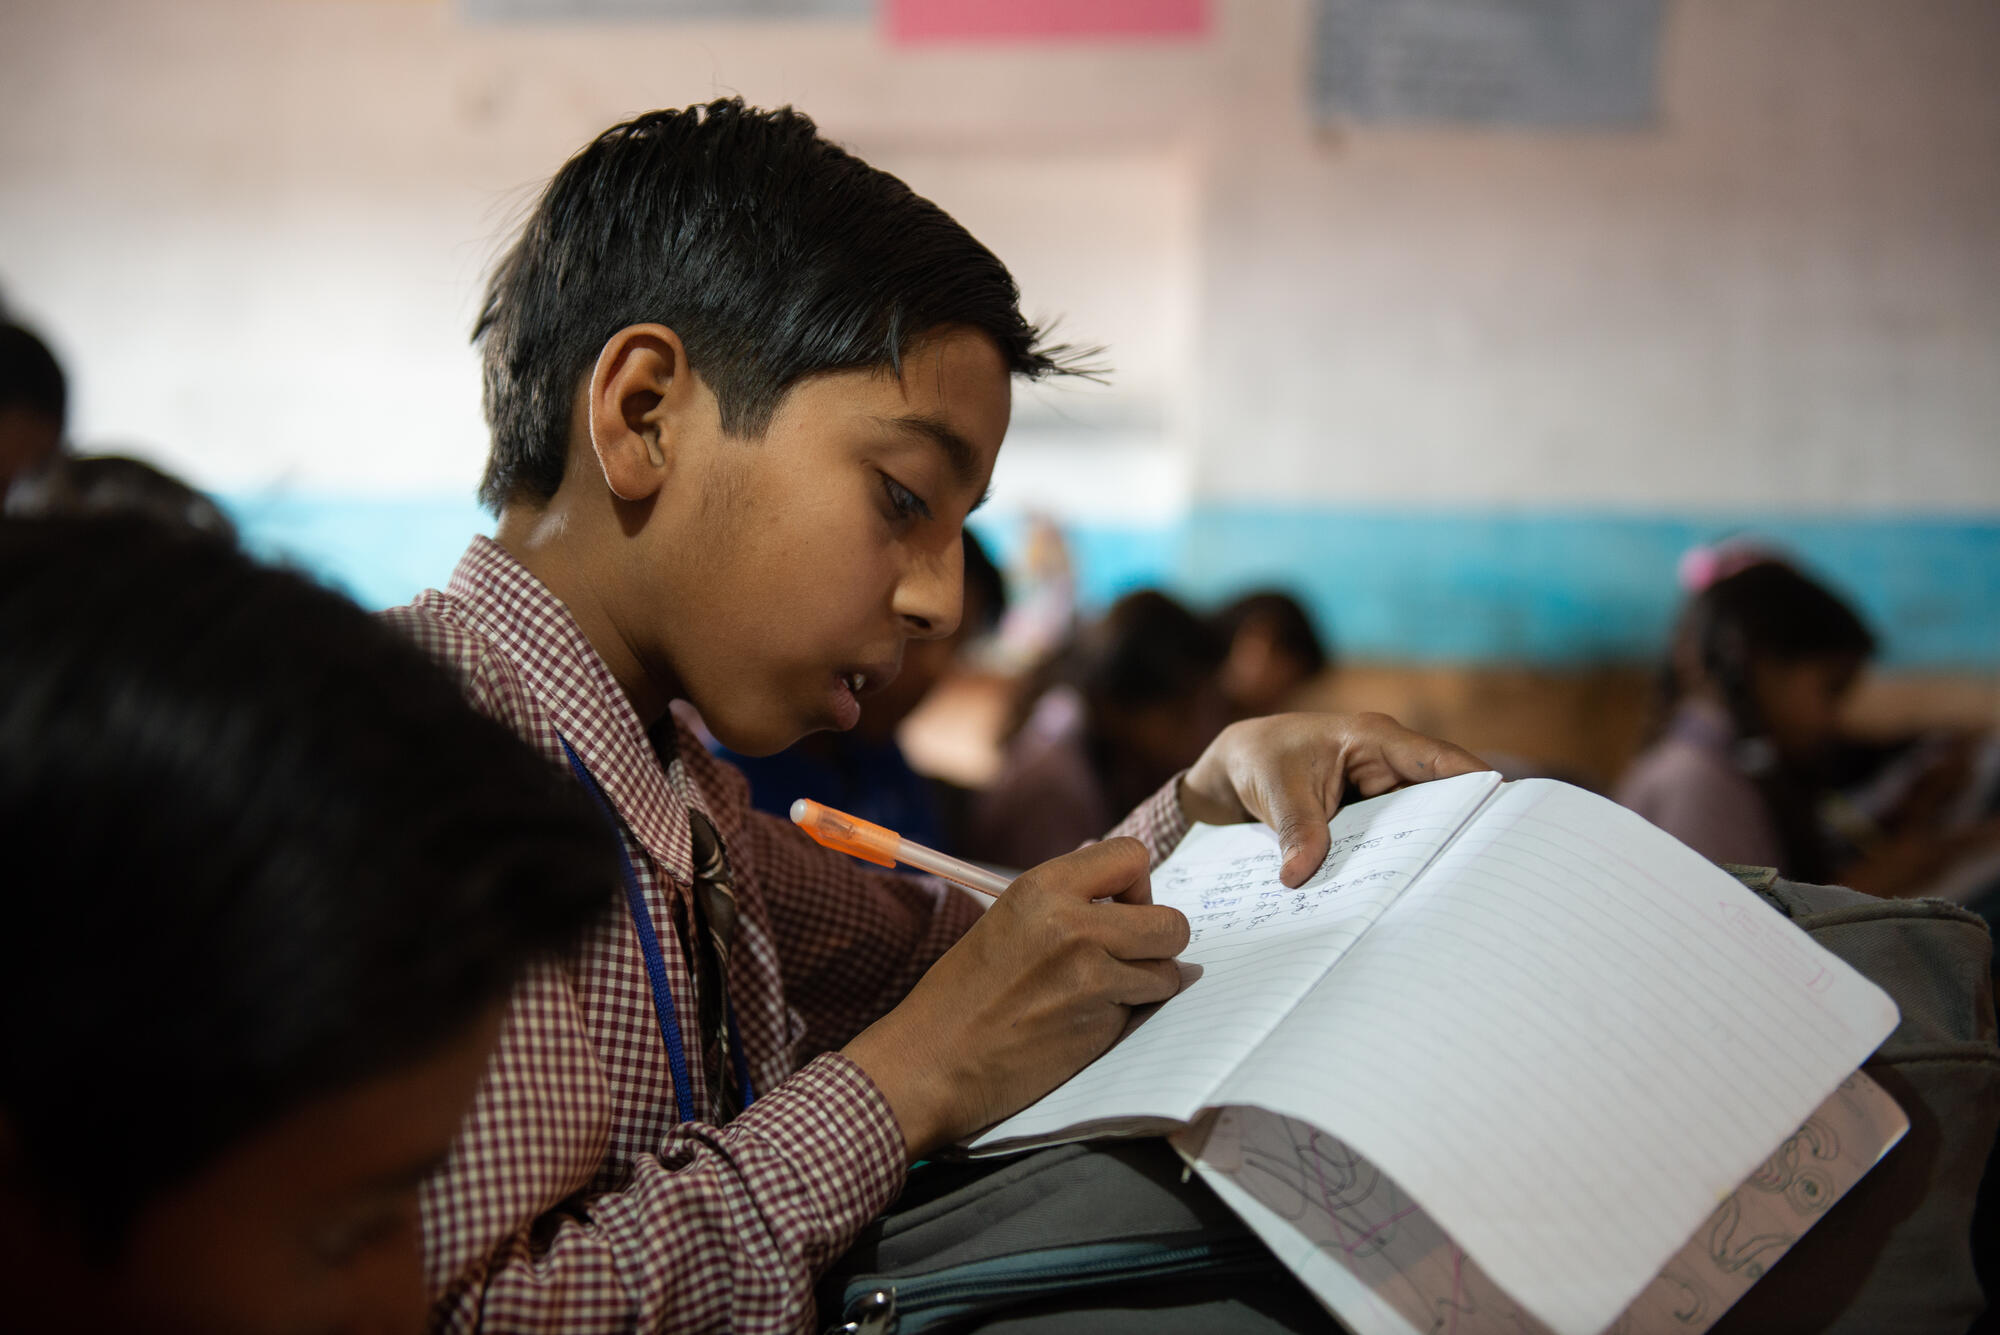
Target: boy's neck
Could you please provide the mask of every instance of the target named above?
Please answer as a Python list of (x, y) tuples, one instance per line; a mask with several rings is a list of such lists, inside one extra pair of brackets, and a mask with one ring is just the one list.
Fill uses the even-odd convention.
[(593, 649), (597, 652), (649, 731), (666, 713), (676, 691), (647, 672), (639, 653), (621, 631), (613, 608), (605, 601), (605, 591), (616, 587), (615, 570), (598, 560), (588, 534), (588, 524), (555, 502), (540, 508), (517, 502), (503, 507), (494, 536), (499, 545), (564, 604)]

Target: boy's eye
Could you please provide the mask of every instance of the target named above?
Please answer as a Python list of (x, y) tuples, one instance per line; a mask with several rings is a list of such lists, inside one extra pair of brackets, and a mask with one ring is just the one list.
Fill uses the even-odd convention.
[(882, 474), (883, 485), (892, 508), (898, 516), (903, 518), (927, 520), (933, 516), (930, 508), (922, 499), (887, 474)]

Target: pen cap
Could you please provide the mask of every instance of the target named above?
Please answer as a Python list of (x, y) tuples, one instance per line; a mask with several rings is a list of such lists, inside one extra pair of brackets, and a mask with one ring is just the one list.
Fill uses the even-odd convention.
[(900, 837), (897, 833), (880, 826), (831, 809), (811, 800), (802, 798), (795, 801), (790, 810), (791, 819), (821, 845), (884, 866), (895, 866)]

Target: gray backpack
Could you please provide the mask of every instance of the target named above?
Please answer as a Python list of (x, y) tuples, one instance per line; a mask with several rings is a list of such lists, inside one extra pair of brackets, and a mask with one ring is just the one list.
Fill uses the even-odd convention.
[(1203, 1335), (1208, 1332), (1336, 1331), (1324, 1309), (1160, 1139), (1064, 1145), (992, 1164), (927, 1163), (916, 1169), (898, 1207), (871, 1226), (820, 1289), (820, 1310), (831, 1335), (912, 1335), (961, 1330), (1082, 1335)]
[[(898, 1207), (871, 1226), (818, 1291), (823, 1325), (836, 1335), (917, 1335), (968, 1330), (1015, 1335), (1205, 1335), (1210, 1332), (1338, 1331), (1337, 1323), (1161, 1141), (1070, 1145), (1027, 1155), (999, 1166), (932, 1163), (916, 1170)], [(1863, 1068), (1900, 1103), (1912, 1124), (1907, 1136), (1713, 1327), (1721, 1335), (1803, 1332), (1963, 1334), (1983, 1306), (1970, 1241), (1975, 1195), (2000, 1118), (2000, 1048), (1996, 1048), (1990, 934), (1981, 918), (1938, 900), (1882, 900), (1850, 890), (1783, 882), (1769, 869), (1729, 868), (1738, 878), (1830, 950), (1888, 991), (1901, 1009), (1901, 1024)]]
[(1712, 1328), (1720, 1335), (1772, 1332), (1965, 1332), (1984, 1306), (1971, 1241), (1975, 1202), (2000, 1120), (2000, 1048), (1996, 1048), (1991, 935), (1982, 918), (1943, 901), (1882, 899), (1845, 889), (1784, 882), (1768, 869), (1730, 867), (1731, 872), (1823, 945), (1886, 990), (1901, 1009), (1901, 1024), (1862, 1068), (1900, 1104), (1912, 1124), (1905, 1138)]

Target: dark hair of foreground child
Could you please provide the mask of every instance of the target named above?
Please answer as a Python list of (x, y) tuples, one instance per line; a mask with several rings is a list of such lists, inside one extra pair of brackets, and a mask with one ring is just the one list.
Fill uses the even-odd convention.
[(564, 946), (616, 883), (615, 845), (565, 777), (464, 703), (454, 682), (413, 647), (339, 596), (242, 556), (228, 545), (132, 517), (0, 523), (0, 834), (10, 858), (0, 942), (0, 1310), (24, 1329), (188, 1330), (415, 1329), (424, 1310), (415, 1219), (417, 1182), (443, 1158), (496, 1034), (501, 1001), (531, 954)]

